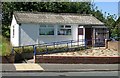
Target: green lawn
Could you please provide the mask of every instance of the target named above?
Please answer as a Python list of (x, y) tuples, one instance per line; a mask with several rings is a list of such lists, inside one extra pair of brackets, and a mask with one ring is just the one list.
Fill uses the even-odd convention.
[(0, 35), (0, 56), (5, 56), (10, 55), (11, 51), (11, 46), (9, 41), (4, 38)]

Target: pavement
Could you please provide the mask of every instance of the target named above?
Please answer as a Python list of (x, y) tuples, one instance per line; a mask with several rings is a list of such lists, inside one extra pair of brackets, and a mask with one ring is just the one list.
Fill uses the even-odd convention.
[(19, 63), (15, 64), (2, 64), (2, 72), (81, 72), (96, 71), (120, 71), (119, 66), (118, 64), (46, 64), (40, 63), (42, 64), (28, 63)]

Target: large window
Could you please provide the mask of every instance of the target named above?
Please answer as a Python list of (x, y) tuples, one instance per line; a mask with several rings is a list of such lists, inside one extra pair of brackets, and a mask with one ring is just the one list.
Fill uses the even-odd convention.
[(71, 26), (69, 25), (62, 25), (58, 27), (58, 35), (71, 35)]
[(41, 25), (39, 29), (39, 35), (54, 35), (54, 26), (50, 25)]

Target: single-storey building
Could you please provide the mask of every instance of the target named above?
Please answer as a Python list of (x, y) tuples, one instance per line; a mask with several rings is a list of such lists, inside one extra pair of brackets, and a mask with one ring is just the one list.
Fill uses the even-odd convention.
[(108, 38), (109, 36), (107, 28), (103, 23), (93, 16), (91, 15), (72, 14), (70, 13), (58, 13), (34, 12), (14, 12), (13, 15), (11, 26), (11, 30), (10, 37), (12, 45), (15, 46), (33, 45), (36, 44), (47, 43), (61, 41), (73, 40), (77, 41), (82, 40), (84, 41), (83, 42), (78, 44), (85, 44), (85, 42), (84, 40), (92, 40), (87, 42), (87, 45), (92, 45), (102, 44), (104, 43), (104, 39)]

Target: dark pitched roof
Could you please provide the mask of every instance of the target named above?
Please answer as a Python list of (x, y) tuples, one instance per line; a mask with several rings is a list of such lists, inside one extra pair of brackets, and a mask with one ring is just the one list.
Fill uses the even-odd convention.
[(104, 25), (104, 23), (103, 23), (94, 17), (95, 16), (89, 15), (85, 15), (77, 14), (63, 13), (50, 13), (44, 12), (46, 13), (40, 12), (14, 12), (15, 17), (18, 23), (44, 23), (59, 24), (72, 24), (87, 25)]

